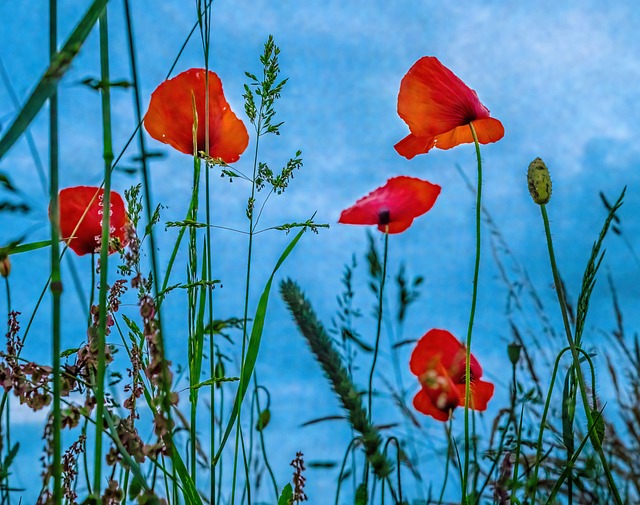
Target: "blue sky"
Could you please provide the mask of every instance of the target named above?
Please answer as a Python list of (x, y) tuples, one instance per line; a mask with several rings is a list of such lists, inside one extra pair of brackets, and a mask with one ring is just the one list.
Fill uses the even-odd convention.
[[(485, 171), (484, 200), (516, 259), (526, 267), (555, 324), (559, 328), (539, 211), (528, 196), (525, 177), (529, 161), (540, 155), (550, 168), (554, 186), (549, 210), (560, 267), (571, 297), (577, 298), (584, 266), (605, 215), (598, 191), (615, 200), (624, 185), (629, 186), (621, 215), (625, 235), (633, 242), (640, 232), (638, 183), (640, 104), (640, 47), (637, 36), (640, 14), (632, 0), (605, 6), (597, 1), (536, 2), (354, 1), (214, 1), (211, 68), (221, 76), (230, 106), (245, 120), (241, 99), (245, 70), (257, 71), (257, 57), (268, 34), (273, 34), (282, 51), (280, 60), (283, 76), (290, 78), (277, 109), (283, 136), (271, 138), (261, 146), (261, 157), (277, 166), (301, 148), (305, 164), (283, 196), (270, 202), (264, 217), (264, 226), (308, 218), (317, 210), (316, 221), (331, 223), (331, 230), (305, 237), (281, 271), (300, 282), (327, 324), (335, 311), (342, 267), (355, 251), (361, 259), (366, 243), (364, 228), (335, 225), (340, 211), (394, 175), (404, 174), (428, 179), (444, 188), (436, 206), (406, 232), (390, 240), (390, 261), (406, 261), (410, 273), (425, 275), (424, 295), (408, 321), (404, 336), (417, 338), (433, 327), (445, 327), (461, 338), (466, 330), (472, 279), (474, 198), (455, 169), (457, 163), (468, 176), (475, 179), (475, 152), (470, 145), (404, 160), (392, 148), (407, 133), (407, 127), (395, 112), (400, 78), (419, 57), (433, 54), (477, 92), (481, 100), (505, 126), (505, 139), (482, 148)], [(341, 457), (342, 444), (337, 450), (328, 443), (336, 426), (296, 429), (302, 421), (339, 412), (336, 402), (277, 296), (273, 297), (258, 370), (262, 381), (271, 387), (275, 413), (270, 441), (281, 482), (289, 477), (289, 462), (301, 448), (310, 461)], [(102, 168), (99, 95), (77, 82), (99, 75), (98, 39), (94, 30), (60, 87), (62, 186), (100, 184)], [(162, 80), (196, 17), (191, 1), (132, 1), (144, 108), (152, 91)], [(24, 100), (46, 67), (48, 1), (0, 2), (0, 56), (20, 100)], [(491, 242), (485, 226), (480, 296), (473, 351), (495, 382), (507, 380), (494, 371), (508, 366), (504, 344), (512, 338), (504, 313), (506, 293), (491, 256)], [(35, 211), (22, 219), (0, 213), (0, 244), (30, 230), (29, 241), (47, 237), (46, 199), (38, 184), (33, 161), (23, 139), (0, 162), (0, 166), (26, 194)], [(167, 158), (152, 163), (154, 198), (164, 205), (163, 222), (183, 218), (190, 193), (191, 159), (149, 139), (149, 148), (166, 152)], [(220, 315), (240, 314), (246, 238), (221, 233), (216, 265), (224, 284), (216, 303)], [(619, 237), (610, 236), (602, 273), (610, 271), (633, 328), (632, 311), (640, 296), (637, 279), (639, 267)], [(45, 252), (14, 258), (13, 305), (27, 315), (45, 281), (48, 256)], [(245, 227), (246, 186), (214, 178), (214, 220), (227, 226)], [(129, 78), (121, 2), (110, 4), (112, 78)], [(258, 238), (254, 299), (289, 237), (265, 233)], [(609, 290), (603, 275), (596, 289), (585, 339), (598, 343), (597, 328), (613, 327)], [(132, 94), (114, 89), (113, 117), (116, 152), (134, 129)], [(65, 337), (69, 346), (84, 334), (78, 302), (69, 288), (65, 301)], [(35, 359), (48, 360), (48, 307), (43, 308), (27, 349)], [(64, 39), (90, 2), (70, 0), (60, 2), (60, 39)], [(177, 66), (177, 71), (203, 66), (200, 42), (194, 37)], [(31, 129), (42, 160), (47, 160), (47, 117), (40, 114)], [(0, 86), (0, 125), (6, 129), (15, 112), (4, 84)], [(171, 340), (173, 362), (184, 362), (186, 348), (180, 335)], [(320, 493), (333, 479), (318, 473), (309, 480), (309, 492)], [(121, 191), (138, 180), (120, 172), (113, 183)], [(169, 309), (173, 320), (186, 319), (178, 298)], [(366, 315), (371, 304), (363, 284), (360, 297)], [(26, 416), (21, 421), (34, 434), (40, 427)], [(249, 150), (237, 165), (250, 172)], [(426, 418), (427, 429), (439, 434), (442, 426)], [(89, 272), (86, 257), (75, 261), (80, 272)], [(165, 262), (169, 233), (159, 255)], [(136, 154), (134, 149), (125, 153), (124, 166)]]

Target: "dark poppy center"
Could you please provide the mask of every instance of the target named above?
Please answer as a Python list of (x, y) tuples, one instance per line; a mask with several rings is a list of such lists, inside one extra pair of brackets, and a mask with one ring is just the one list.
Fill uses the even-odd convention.
[(390, 211), (386, 209), (385, 210), (381, 210), (378, 214), (379, 220), (379, 225), (386, 225), (390, 224)]

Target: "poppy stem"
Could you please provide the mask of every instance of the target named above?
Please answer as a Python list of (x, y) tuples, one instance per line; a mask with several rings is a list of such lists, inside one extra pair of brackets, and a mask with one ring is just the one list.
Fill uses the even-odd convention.
[(462, 503), (467, 504), (467, 490), (470, 459), (469, 409), (470, 389), (470, 363), (472, 332), (475, 316), (477, 297), (480, 260), (481, 236), (482, 168), (482, 163), (479, 143), (476, 131), (472, 121), (469, 125), (474, 141), (476, 151), (477, 163), (477, 174), (478, 180), (476, 194), (476, 244), (473, 283), (472, 299), (466, 341), (465, 378), (464, 432), (465, 436), (465, 443), (464, 460), (462, 482)]
[(382, 275), (380, 280), (379, 301), (377, 315), (377, 327), (374, 351), (372, 364), (369, 376), (368, 391), (368, 420), (371, 425), (372, 419), (373, 378), (378, 354), (383, 312), (383, 296), (387, 269), (389, 226), (385, 225), (384, 242), (383, 264)]
[[(565, 297), (563, 291), (562, 281), (560, 277), (556, 262), (549, 222), (545, 204), (540, 204), (541, 213), (544, 225), (549, 257), (557, 296), (562, 316), (564, 328), (573, 359), (573, 365), (577, 378), (589, 431), (594, 425), (593, 413), (597, 413), (597, 407), (594, 400), (593, 410), (589, 408), (586, 386), (580, 363), (580, 359), (578, 353), (580, 348), (576, 344), (571, 331)], [(622, 501), (600, 441), (596, 436), (591, 437), (592, 445), (598, 454), (600, 458), (612, 495), (616, 504), (622, 505)]]

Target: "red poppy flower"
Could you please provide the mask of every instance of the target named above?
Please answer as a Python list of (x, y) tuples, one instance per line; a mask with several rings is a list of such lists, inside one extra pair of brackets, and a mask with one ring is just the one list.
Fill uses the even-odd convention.
[(476, 92), (469, 87), (435, 57), (423, 57), (415, 63), (402, 79), (398, 99), (398, 114), (408, 125), (411, 133), (394, 146), (399, 154), (409, 159), (419, 154), (427, 153), (431, 148), (449, 149), (460, 144), (474, 142), (469, 124), (473, 123), (479, 142), (485, 144), (499, 141), (504, 136), (504, 128), (500, 121), (490, 117), (489, 110), (480, 102)]
[[(78, 255), (92, 253), (99, 249), (102, 235), (102, 226), (104, 190), (98, 187), (78, 186), (61, 190), (59, 194), (60, 224), (61, 237), (68, 242), (69, 247)], [(111, 191), (110, 196), (110, 240), (117, 239), (121, 246), (125, 246), (127, 241), (125, 229), (128, 220), (123, 199), (118, 193)], [(110, 247), (110, 254), (116, 251), (116, 247)]]
[(434, 204), (442, 187), (421, 179), (405, 176), (398, 176), (388, 180), (384, 186), (378, 188), (359, 200), (351, 207), (341, 212), (338, 223), (349, 224), (377, 225), (380, 231), (391, 233), (399, 233), (407, 229), (412, 223), (414, 219), (430, 210)]
[[(193, 154), (194, 147), (193, 132), (194, 119), (193, 108), (193, 96), (198, 119), (197, 152), (206, 150), (205, 109), (206, 105), (205, 84), (206, 73), (204, 69), (190, 69), (160, 84), (152, 94), (148, 110), (144, 119), (144, 125), (147, 131), (153, 138), (169, 145), (186, 154)], [(216, 158), (220, 158), (226, 163), (234, 163), (247, 148), (249, 138), (245, 125), (234, 113), (225, 99), (220, 79), (214, 72), (208, 71), (209, 120), (209, 156)]]
[[(448, 331), (433, 328), (420, 339), (410, 358), (410, 368), (413, 374), (417, 376), (423, 388), (415, 396), (413, 402), (415, 409), (440, 421), (447, 421), (453, 409), (460, 405), (465, 403), (465, 347)], [(470, 388), (471, 398), (469, 404), (469, 408), (481, 411), (486, 410), (488, 402), (494, 394), (494, 384), (480, 380), (482, 369), (476, 358), (471, 354), (470, 365)]]

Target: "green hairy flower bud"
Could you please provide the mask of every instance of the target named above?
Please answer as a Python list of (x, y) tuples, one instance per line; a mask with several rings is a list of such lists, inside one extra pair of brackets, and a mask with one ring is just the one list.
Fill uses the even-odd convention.
[(550, 175), (548, 169), (542, 159), (538, 157), (529, 164), (527, 178), (529, 191), (535, 203), (542, 205), (549, 202), (552, 190), (552, 185)]

